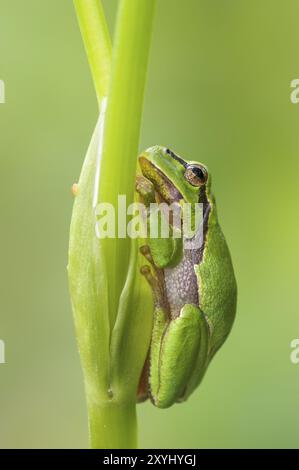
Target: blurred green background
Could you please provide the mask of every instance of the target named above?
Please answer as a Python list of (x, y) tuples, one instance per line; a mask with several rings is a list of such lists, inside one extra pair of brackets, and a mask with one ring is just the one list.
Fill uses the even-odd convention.
[[(239, 287), (238, 315), (231, 336), (212, 364), (201, 386), (188, 402), (163, 411), (147, 404), (138, 406), (141, 447), (176, 448), (208, 447), (299, 447), (299, 366), (290, 362), (290, 341), (299, 336), (298, 294), (299, 106), (290, 103), (290, 81), (299, 77), (299, 6), (297, 0), (158, 0), (147, 86), (140, 149), (158, 143), (170, 146), (188, 159), (200, 159), (210, 167), (222, 225), (231, 249)], [(0, 77), (6, 84), (6, 104), (0, 104), (1, 205), (0, 338), (6, 341), (6, 365), (0, 365), (0, 448), (88, 447), (87, 423), (82, 376), (76, 347), (66, 274), (68, 235), (72, 206), (71, 186), (77, 179), (97, 116), (96, 98), (71, 0), (0, 0)], [(116, 9), (116, 0), (105, 0), (104, 4), (112, 31)]]

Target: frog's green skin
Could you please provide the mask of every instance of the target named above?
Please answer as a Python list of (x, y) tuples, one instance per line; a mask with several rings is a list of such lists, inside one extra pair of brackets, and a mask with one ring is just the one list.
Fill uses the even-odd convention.
[[(149, 264), (140, 269), (152, 287), (155, 302), (154, 323), (148, 363), (145, 368), (148, 374), (149, 395), (156, 407), (167, 408), (176, 402), (185, 400), (199, 384), (211, 359), (229, 334), (234, 320), (236, 308), (237, 288), (229, 250), (218, 222), (214, 197), (211, 191), (211, 177), (206, 167), (198, 163), (185, 161), (166, 148), (157, 145), (142, 153), (139, 158), (142, 175), (137, 177), (136, 187), (141, 199), (150, 208), (150, 202), (165, 202), (169, 205), (174, 202), (204, 203), (204, 242), (200, 249), (184, 249), (181, 240), (171, 238), (167, 239), (147, 239), (147, 244), (140, 249)], [(186, 179), (186, 169), (194, 171), (194, 166), (201, 168), (205, 177), (195, 186)]]

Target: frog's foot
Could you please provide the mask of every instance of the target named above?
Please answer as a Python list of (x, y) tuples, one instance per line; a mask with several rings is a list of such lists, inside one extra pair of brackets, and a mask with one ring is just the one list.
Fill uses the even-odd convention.
[(140, 247), (140, 252), (144, 257), (150, 264), (154, 272), (157, 279), (157, 280), (161, 282), (161, 284), (164, 284), (164, 277), (163, 270), (156, 265), (153, 258), (150, 247), (148, 245), (144, 245)]
[(164, 288), (152, 272), (151, 267), (147, 266), (149, 265), (143, 265), (140, 270), (141, 274), (145, 277), (152, 290), (154, 301), (155, 307), (165, 307), (166, 303), (165, 298)]
[(152, 257), (150, 249), (148, 245), (145, 245), (139, 248), (141, 253), (149, 263), (150, 265), (146, 265), (142, 266), (140, 270), (141, 274), (145, 277), (152, 290), (154, 299), (155, 306), (156, 306), (169, 310), (169, 308), (165, 291), (165, 284), (163, 270), (158, 268), (155, 264)]

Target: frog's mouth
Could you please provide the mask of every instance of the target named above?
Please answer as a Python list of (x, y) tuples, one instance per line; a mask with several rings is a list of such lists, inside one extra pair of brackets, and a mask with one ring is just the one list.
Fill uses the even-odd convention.
[(143, 176), (149, 180), (153, 184), (155, 192), (156, 200), (158, 203), (163, 202), (170, 204), (177, 202), (183, 198), (182, 194), (178, 190), (163, 172), (160, 170), (147, 159), (141, 156), (139, 160), (140, 165)]

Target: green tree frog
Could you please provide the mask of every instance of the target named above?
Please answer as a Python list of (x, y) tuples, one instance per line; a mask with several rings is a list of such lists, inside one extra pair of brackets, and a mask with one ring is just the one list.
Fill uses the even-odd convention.
[[(139, 397), (143, 398), (150, 397), (154, 405), (160, 408), (166, 408), (177, 402), (185, 401), (199, 384), (211, 360), (226, 339), (232, 327), (236, 310), (237, 288), (230, 253), (218, 221), (214, 196), (211, 190), (211, 176), (206, 166), (201, 163), (186, 161), (166, 147), (154, 146), (141, 154), (139, 158), (141, 174), (137, 176), (136, 187), (140, 199), (146, 206), (149, 219), (152, 203), (162, 203), (169, 205), (187, 203), (201, 203), (203, 208), (202, 227), (203, 236), (201, 246), (193, 248), (187, 245), (188, 241), (182, 232), (182, 238), (148, 238), (140, 250), (147, 263), (140, 270), (151, 286), (154, 302), (154, 315), (151, 345), (140, 383)], [(169, 227), (173, 223), (169, 217)]]

